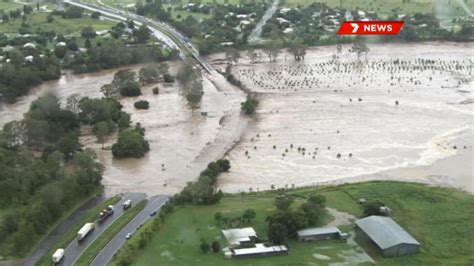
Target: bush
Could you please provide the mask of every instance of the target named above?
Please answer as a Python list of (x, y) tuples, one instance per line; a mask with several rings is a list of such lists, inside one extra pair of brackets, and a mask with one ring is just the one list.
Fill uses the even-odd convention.
[(141, 92), (139, 84), (136, 82), (129, 82), (124, 86), (120, 88), (120, 92), (121, 96), (123, 96), (132, 97), (141, 95)]
[(159, 95), (159, 88), (158, 87), (154, 87), (152, 90), (153, 94), (157, 95), (158, 93)]
[(172, 83), (176, 80), (175, 79), (172, 75), (167, 73), (168, 74), (166, 74), (163, 76), (164, 80), (164, 82), (168, 83)]
[(138, 101), (134, 103), (134, 107), (137, 109), (149, 109), (149, 102), (145, 100), (142, 100)]
[(221, 245), (219, 241), (215, 240), (212, 243), (211, 247), (213, 252), (217, 253), (218, 252), (220, 251), (221, 247)]
[(249, 96), (245, 102), (241, 103), (241, 107), (242, 111), (244, 111), (245, 114), (250, 115), (254, 113), (259, 103), (259, 101), (253, 98), (250, 98)]
[(120, 133), (117, 142), (112, 147), (112, 153), (114, 157), (121, 158), (125, 158), (132, 157), (137, 158), (144, 157), (145, 153), (149, 151), (149, 143), (144, 138), (142, 133), (139, 129), (135, 128), (133, 129), (129, 129), (124, 131)]

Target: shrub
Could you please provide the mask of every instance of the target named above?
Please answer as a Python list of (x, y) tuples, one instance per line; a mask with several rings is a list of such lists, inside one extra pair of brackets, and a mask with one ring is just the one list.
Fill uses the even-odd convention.
[(152, 90), (153, 94), (157, 95), (158, 93), (159, 95), (159, 88), (158, 87), (154, 87)]
[(164, 80), (164, 82), (168, 83), (172, 83), (176, 80), (175, 79), (172, 75), (167, 73), (168, 74), (166, 74), (163, 76)]
[(245, 114), (250, 115), (254, 113), (259, 103), (259, 101), (253, 98), (250, 98), (249, 96), (245, 102), (241, 103), (241, 107), (242, 111), (244, 111)]
[(136, 82), (129, 82), (124, 86), (120, 88), (120, 92), (121, 96), (125, 96), (132, 97), (141, 95), (141, 92), (139, 84)]
[(134, 107), (137, 109), (149, 109), (149, 102), (145, 100), (142, 100), (138, 101), (134, 103)]

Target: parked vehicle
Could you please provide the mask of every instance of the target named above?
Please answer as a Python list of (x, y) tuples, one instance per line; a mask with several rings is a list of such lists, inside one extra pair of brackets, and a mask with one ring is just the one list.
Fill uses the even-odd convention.
[(132, 234), (130, 233), (129, 232), (126, 236), (126, 238), (127, 240), (131, 238)]
[(58, 249), (53, 253), (52, 258), (53, 263), (56, 264), (60, 262), (64, 256), (65, 251), (64, 250), (64, 249), (59, 248), (61, 249)]
[(93, 223), (86, 223), (78, 232), (77, 237), (78, 241), (80, 241), (84, 239), (89, 233), (95, 229), (95, 224)]

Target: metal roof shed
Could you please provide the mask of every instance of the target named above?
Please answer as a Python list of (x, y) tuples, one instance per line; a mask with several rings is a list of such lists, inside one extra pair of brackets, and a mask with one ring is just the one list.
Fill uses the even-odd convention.
[(254, 241), (257, 237), (255, 230), (251, 227), (246, 227), (248, 228), (238, 228), (232, 229), (222, 230), (223, 235), (231, 246), (234, 246), (239, 245), (243, 243), (248, 243)]
[(356, 221), (356, 232), (358, 238), (368, 238), (380, 249), (383, 256), (389, 257), (411, 255), (419, 253), (420, 243), (416, 240), (393, 220), (389, 217), (379, 216), (370, 216)]
[(313, 228), (309, 228), (301, 230), (297, 232), (299, 242), (300, 241), (310, 241), (314, 240), (331, 239), (339, 238), (341, 232), (340, 231), (337, 227), (315, 227)]

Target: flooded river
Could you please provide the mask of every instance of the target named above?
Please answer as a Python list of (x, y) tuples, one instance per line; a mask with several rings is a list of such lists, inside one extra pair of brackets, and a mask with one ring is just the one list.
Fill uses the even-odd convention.
[[(356, 56), (348, 51), (350, 46), (345, 46), (334, 62), (335, 46), (310, 48), (303, 62), (295, 62), (290, 54), (282, 54), (277, 63), (269, 64), (263, 55), (261, 63), (251, 65), (245, 57), (233, 69), (234, 74), (250, 89), (259, 95), (260, 103), (256, 117), (238, 145), (227, 155), (232, 164), (231, 172), (220, 177), (220, 186), (228, 192), (267, 190), (272, 188), (353, 182), (373, 179), (415, 181), (439, 185), (455, 186), (473, 192), (473, 161), (474, 92), (472, 71), (474, 57), (472, 44), (437, 43), (417, 44), (369, 45), (371, 50), (366, 59), (362, 56), (362, 63), (358, 65)], [(214, 55), (209, 58), (217, 67), (223, 67), (221, 55)]]
[[(188, 182), (195, 179), (208, 163), (225, 155), (231, 162), (231, 171), (219, 177), (219, 186), (228, 192), (265, 190), (271, 188), (352, 182), (367, 180), (396, 180), (425, 182), (436, 185), (453, 186), (473, 192), (474, 89), (472, 72), (474, 56), (472, 44), (429, 43), (423, 44), (371, 45), (367, 60), (362, 56), (363, 64), (358, 64), (355, 55), (348, 53), (348, 45), (334, 62), (335, 46), (309, 48), (304, 62), (295, 62), (290, 54), (283, 53), (277, 63), (269, 64), (264, 56), (258, 64), (250, 64), (248, 58), (243, 58), (233, 69), (234, 74), (252, 91), (258, 95), (260, 105), (254, 118), (250, 119), (240, 114), (240, 105), (246, 95), (217, 74), (205, 75), (203, 83), (205, 92), (200, 110), (193, 113), (179, 94), (178, 86), (165, 87), (160, 84), (160, 95), (152, 95), (151, 86), (141, 88), (143, 96), (121, 99), (126, 111), (131, 113), (133, 122), (139, 122), (144, 126), (151, 150), (144, 158), (117, 160), (112, 158), (110, 148), (116, 137), (111, 135), (103, 151), (95, 138), (85, 131), (80, 140), (85, 146), (94, 149), (105, 169), (103, 182), (108, 195), (129, 191), (144, 192), (150, 195), (176, 193)], [(33, 100), (46, 91), (53, 90), (63, 102), (69, 96), (75, 93), (91, 97), (101, 97), (100, 87), (110, 82), (118, 69), (91, 74), (77, 75), (63, 75), (60, 80), (45, 83), (12, 105), (0, 105), (0, 125), (22, 117)], [(133, 103), (142, 98), (150, 102), (150, 110), (134, 110)], [(218, 54), (208, 58), (216, 68), (224, 68), (223, 56)], [(171, 62), (171, 71), (176, 72), (177, 62)], [(142, 66), (131, 66), (136, 72)], [(207, 112), (208, 116), (201, 116), (200, 111)]]
[[(204, 76), (203, 84), (205, 93), (202, 102), (201, 109), (193, 113), (188, 107), (185, 100), (179, 95), (179, 88), (177, 84), (167, 87), (158, 84), (160, 91), (159, 95), (153, 95), (152, 89), (155, 85), (143, 87), (141, 96), (121, 99), (124, 109), (131, 114), (133, 123), (140, 122), (146, 130), (146, 138), (150, 143), (150, 152), (142, 159), (125, 159), (117, 160), (113, 159), (110, 149), (117, 136), (111, 136), (105, 144), (105, 150), (103, 150), (95, 137), (89, 134), (83, 134), (80, 139), (83, 146), (94, 149), (97, 153), (99, 160), (105, 167), (103, 184), (105, 185), (107, 195), (130, 191), (144, 192), (150, 195), (175, 193), (181, 190), (187, 182), (195, 179), (208, 163), (221, 157), (238, 141), (246, 126), (247, 122), (246, 118), (240, 115), (240, 104), (245, 98), (245, 94), (235, 87), (230, 85), (218, 74)], [(0, 122), (1, 126), (10, 121), (21, 119), (24, 112), (28, 110), (30, 103), (40, 95), (48, 91), (54, 91), (64, 104), (67, 97), (76, 93), (91, 97), (101, 97), (100, 86), (111, 82), (117, 69), (92, 74), (74, 75), (63, 75), (60, 80), (45, 83), (37, 88), (29, 95), (21, 98), (17, 103), (10, 105), (1, 105), (0, 110), (1, 115)], [(150, 110), (136, 110), (133, 106), (134, 101), (145, 99), (150, 102)], [(176, 71), (178, 62), (171, 62), (171, 73)], [(128, 67), (138, 72), (142, 65)], [(200, 111), (207, 112), (208, 116), (201, 116)]]

